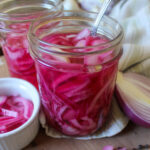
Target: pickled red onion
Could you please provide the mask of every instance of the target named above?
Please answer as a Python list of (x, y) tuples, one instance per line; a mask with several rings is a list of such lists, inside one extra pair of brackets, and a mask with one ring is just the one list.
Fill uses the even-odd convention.
[[(41, 57), (43, 61), (36, 61), (36, 65), (40, 88), (41, 95), (41, 99), (43, 106), (43, 110), (46, 116), (47, 123), (63, 133), (67, 135), (76, 136), (82, 136), (93, 133), (105, 122), (110, 106), (111, 102), (111, 98), (115, 82), (115, 78), (117, 70), (118, 59), (107, 63), (104, 63), (110, 60), (114, 57), (113, 50), (107, 51), (109, 52), (88, 55), (84, 55), (84, 52), (90, 52), (98, 50), (100, 51), (108, 47), (104, 47), (104, 45), (110, 46), (108, 38), (103, 36), (90, 36), (90, 32), (87, 28), (78, 33), (54, 33), (46, 35), (42, 40), (52, 44), (47, 46), (42, 45), (45, 49), (49, 49), (61, 53), (59, 52), (83, 53), (83, 56), (80, 57), (57, 54), (50, 54), (44, 53)], [(71, 47), (67, 49), (59, 47), (55, 48), (54, 49), (55, 45), (67, 46), (70, 45)]]
[(31, 101), (19, 96), (0, 96), (0, 129), (0, 133), (4, 133), (8, 132), (17, 128), (23, 124), (31, 117), (33, 110), (33, 103)]

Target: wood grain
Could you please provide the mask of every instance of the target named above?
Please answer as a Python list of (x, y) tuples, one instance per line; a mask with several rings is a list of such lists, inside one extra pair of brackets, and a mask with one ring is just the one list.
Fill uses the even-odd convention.
[[(46, 136), (43, 129), (40, 129), (39, 133), (33, 142), (27, 147), (23, 150), (102, 150), (102, 147), (106, 145), (111, 144), (117, 147), (124, 146), (125, 146), (130, 150), (136, 147), (140, 144), (144, 145), (145, 144), (150, 144), (150, 129), (137, 126), (130, 122), (126, 129), (124, 131), (117, 135), (113, 137), (109, 138), (104, 138), (100, 139), (83, 141), (83, 140), (63, 139), (56, 139)], [(0, 65), (0, 77), (8, 77), (9, 75), (8, 71), (7, 66), (3, 57), (0, 57), (0, 61), (1, 59), (3, 61), (3, 65)]]
[(7, 68), (7, 65), (3, 56), (1, 56), (0, 59), (0, 78), (3, 77), (9, 77), (10, 76)]

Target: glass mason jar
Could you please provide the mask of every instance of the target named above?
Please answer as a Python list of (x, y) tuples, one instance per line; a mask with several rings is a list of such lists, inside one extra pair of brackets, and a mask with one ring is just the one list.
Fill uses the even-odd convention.
[(3, 50), (5, 58), (7, 62), (9, 71), (11, 75), (11, 76), (21, 78), (26, 80), (30, 82), (34, 85), (37, 86), (36, 74), (35, 69), (34, 61), (32, 59), (29, 54), (28, 48), (27, 33), (31, 22), (38, 17), (45, 14), (49, 12), (49, 13), (57, 10), (61, 10), (62, 9), (62, 5), (61, 0), (9, 0), (1, 0), (0, 3), (0, 40), (1, 46)]
[[(64, 38), (68, 35), (68, 38), (74, 38), (75, 34), (84, 29), (90, 29), (96, 14), (85, 12), (71, 12), (67, 11), (62, 13), (63, 15), (52, 19), (48, 16), (42, 17), (34, 22), (33, 23), (29, 31), (28, 37), (29, 41), (31, 55), (35, 62), (39, 87), (41, 98), (43, 111), (44, 111), (48, 124), (64, 134), (72, 136), (84, 136), (93, 133), (102, 127), (108, 115), (110, 109), (112, 96), (114, 89), (119, 59), (122, 53), (121, 44), (123, 36), (123, 32), (121, 26), (114, 19), (104, 16), (99, 26), (97, 36), (105, 37), (106, 41), (103, 43), (92, 46), (69, 46), (69, 42), (70, 40), (62, 45), (56, 44), (59, 40), (64, 42)], [(84, 36), (81, 32), (80, 37)], [(59, 39), (57, 35), (61, 35)]]

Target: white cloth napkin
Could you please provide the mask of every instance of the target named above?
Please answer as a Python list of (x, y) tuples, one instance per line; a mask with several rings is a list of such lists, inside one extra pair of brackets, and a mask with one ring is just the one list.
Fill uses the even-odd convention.
[(121, 57), (119, 65), (119, 69), (122, 71), (130, 71), (139, 73), (144, 75), (150, 77), (150, 1), (148, 0), (121, 0), (114, 8), (110, 14), (111, 16), (119, 21), (123, 27), (124, 31), (123, 53), (122, 57)]

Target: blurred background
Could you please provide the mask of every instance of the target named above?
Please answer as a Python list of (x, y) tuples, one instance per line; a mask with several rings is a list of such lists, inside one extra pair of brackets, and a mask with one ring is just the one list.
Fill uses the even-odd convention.
[[(104, 0), (62, 0), (64, 5), (64, 9), (67, 10), (79, 10), (81, 9), (94, 12), (98, 12), (100, 8), (102, 3)], [(109, 14), (114, 6), (116, 5), (114, 4), (116, 4), (121, 0), (112, 0), (111, 4), (106, 13)], [(3, 53), (1, 47), (0, 48), (0, 56), (4, 54)]]

